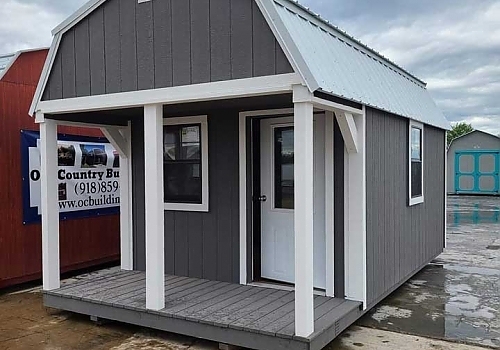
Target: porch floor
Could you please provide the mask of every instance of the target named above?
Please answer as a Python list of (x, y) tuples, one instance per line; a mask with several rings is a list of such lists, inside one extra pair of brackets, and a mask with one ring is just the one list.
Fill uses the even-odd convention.
[(254, 286), (250, 286), (176, 276), (165, 276), (165, 308), (159, 311), (146, 310), (145, 301), (145, 273), (136, 271), (104, 270), (99, 272), (81, 276), (63, 285), (60, 289), (44, 292), (44, 304), (49, 307), (171, 332), (254, 349), (293, 349), (318, 350), (323, 348), (361, 315), (360, 303), (337, 298), (314, 296), (315, 316), (315, 331), (308, 339), (294, 336), (294, 292)]

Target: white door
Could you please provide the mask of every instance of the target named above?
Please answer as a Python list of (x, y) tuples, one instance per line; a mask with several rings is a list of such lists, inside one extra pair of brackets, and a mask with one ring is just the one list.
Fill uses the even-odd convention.
[[(293, 117), (267, 118), (261, 121), (261, 266), (261, 277), (281, 282), (294, 283), (295, 279), (294, 249), (294, 140)], [(314, 185), (314, 284), (316, 288), (324, 289), (326, 285), (325, 208), (325, 138), (324, 115), (314, 115), (314, 166), (315, 170)]]

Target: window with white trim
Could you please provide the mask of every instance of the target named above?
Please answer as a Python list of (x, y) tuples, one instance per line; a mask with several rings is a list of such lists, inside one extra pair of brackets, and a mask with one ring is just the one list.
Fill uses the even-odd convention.
[(423, 124), (410, 120), (409, 127), (409, 204), (410, 206), (422, 203), (424, 202), (424, 196), (423, 192), (424, 186), (424, 155), (423, 151), (424, 129)]
[(164, 138), (163, 142), (164, 160), (164, 192), (165, 210), (190, 211), (208, 211), (209, 196), (208, 181), (208, 133), (207, 116), (196, 116), (192, 117), (170, 118), (164, 119)]

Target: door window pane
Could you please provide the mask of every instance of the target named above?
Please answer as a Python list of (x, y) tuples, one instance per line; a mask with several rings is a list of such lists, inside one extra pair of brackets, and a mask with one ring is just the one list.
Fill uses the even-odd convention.
[(275, 181), (274, 185), (275, 189), (275, 208), (282, 209), (294, 209), (294, 134), (293, 127), (282, 127), (274, 129), (274, 143), (275, 155), (274, 159), (275, 177)]

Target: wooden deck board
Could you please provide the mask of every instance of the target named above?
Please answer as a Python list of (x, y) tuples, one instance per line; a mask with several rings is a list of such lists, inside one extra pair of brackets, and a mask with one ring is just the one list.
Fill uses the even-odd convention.
[[(137, 320), (137, 324), (141, 324), (143, 318), (153, 320), (142, 325), (197, 337), (203, 334), (213, 340), (250, 347), (266, 348), (266, 344), (275, 338), (279, 339), (278, 348), (285, 349), (320, 350), (315, 348), (334, 337), (337, 331), (337, 321), (344, 327), (361, 314), (358, 303), (321, 296), (314, 296), (315, 320), (315, 333), (308, 339), (294, 337), (295, 296), (293, 292), (268, 288), (235, 284), (184, 277), (172, 276), (165, 276), (165, 308), (159, 311), (145, 310), (145, 272), (116, 271), (80, 277), (57, 290), (44, 292), (53, 308), (60, 302), (61, 308), (71, 311), (84, 312), (91, 309), (93, 315), (100, 315), (102, 309), (102, 317), (120, 320), (119, 313), (135, 312), (143, 315)], [(183, 327), (172, 326), (176, 322), (181, 322)], [(210, 328), (218, 338), (212, 338)], [(242, 337), (246, 339), (244, 343), (239, 342)]]

